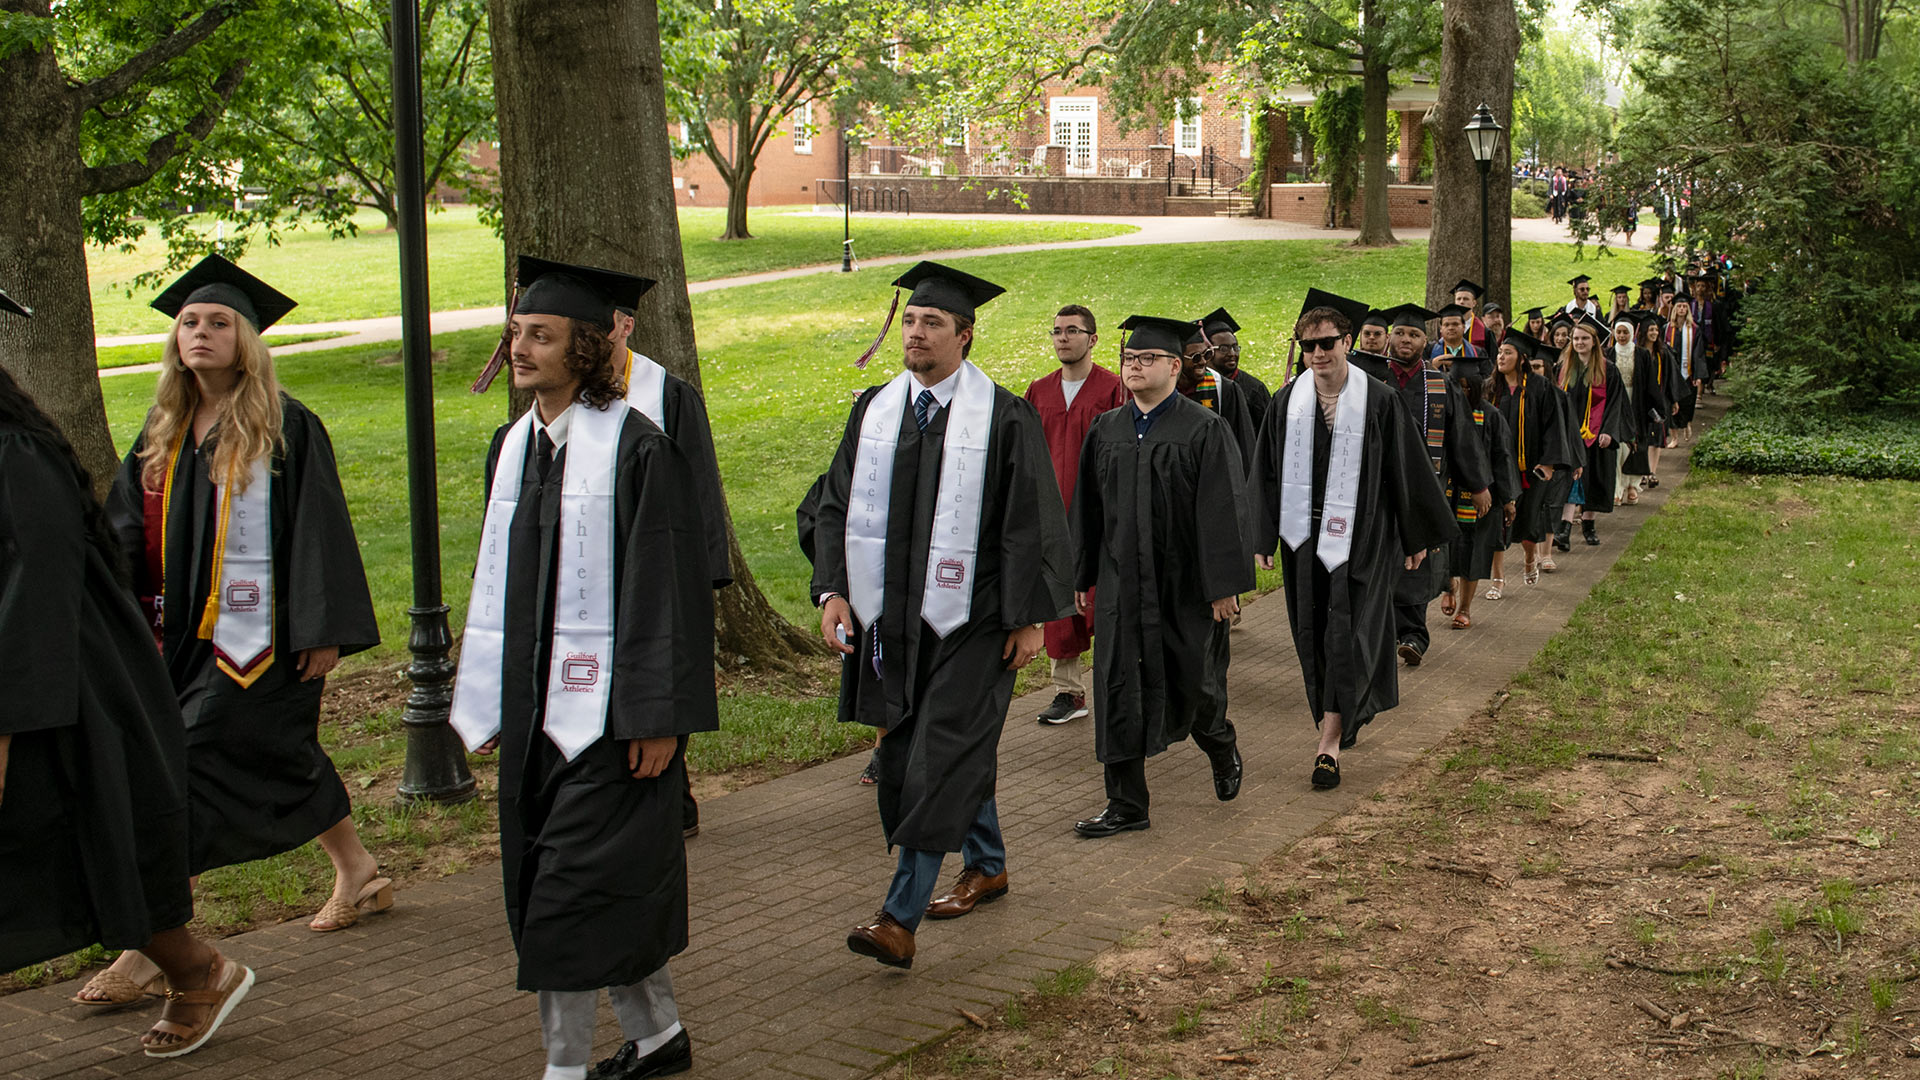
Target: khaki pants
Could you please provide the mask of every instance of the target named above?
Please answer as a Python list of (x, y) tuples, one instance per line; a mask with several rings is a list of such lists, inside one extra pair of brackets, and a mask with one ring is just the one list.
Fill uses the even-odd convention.
[(1077, 656), (1063, 660), (1057, 659), (1051, 660), (1051, 680), (1056, 692), (1062, 692), (1084, 697), (1087, 693), (1084, 667), (1082, 657)]

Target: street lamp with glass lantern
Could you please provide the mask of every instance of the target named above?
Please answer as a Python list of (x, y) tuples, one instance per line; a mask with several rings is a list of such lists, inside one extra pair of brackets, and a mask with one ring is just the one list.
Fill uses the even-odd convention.
[(1488, 215), (1490, 174), (1491, 164), (1498, 151), (1503, 128), (1495, 119), (1487, 104), (1482, 103), (1464, 129), (1472, 155), (1478, 165), (1482, 181), (1481, 225), (1481, 256), (1480, 281), (1489, 284), (1490, 234)]

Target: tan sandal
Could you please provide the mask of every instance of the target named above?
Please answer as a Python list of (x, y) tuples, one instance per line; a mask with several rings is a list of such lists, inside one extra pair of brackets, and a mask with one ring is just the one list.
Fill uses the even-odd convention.
[[(151, 960), (136, 951), (131, 953), (135, 958), (131, 966), (132, 975), (109, 968), (99, 972), (69, 1000), (98, 1012), (112, 1012), (143, 1004), (164, 994), (165, 976)], [(105, 995), (99, 998), (83, 997), (89, 992)]]
[(1450, 625), (1451, 629), (1458, 630), (1463, 630), (1470, 629), (1472, 624), (1469, 616), (1466, 612), (1462, 612), (1454, 616)]
[(384, 877), (377, 877), (366, 884), (352, 903), (331, 897), (308, 925), (310, 930), (316, 932), (330, 932), (347, 929), (356, 924), (361, 912), (376, 913), (388, 910), (393, 906), (392, 881)]
[(1504, 578), (1492, 578), (1490, 581), (1490, 586), (1484, 595), (1486, 600), (1499, 600), (1503, 598)]
[[(254, 985), (255, 973), (246, 966), (229, 960), (216, 951), (210, 968), (210, 984), (206, 989), (185, 991), (169, 988), (166, 993), (168, 1011), (175, 1005), (209, 1007), (197, 1025), (187, 1025), (168, 1019), (165, 1012), (149, 1032), (173, 1036), (181, 1041), (155, 1047), (142, 1040), (147, 1056), (157, 1058), (179, 1057), (192, 1052), (207, 1042)], [(219, 973), (217, 978), (211, 976), (215, 970)]]

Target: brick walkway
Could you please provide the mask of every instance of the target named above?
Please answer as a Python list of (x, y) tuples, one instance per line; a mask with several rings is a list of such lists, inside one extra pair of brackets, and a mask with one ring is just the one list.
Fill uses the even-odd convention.
[[(1231, 691), (1248, 778), (1237, 802), (1214, 801), (1205, 756), (1185, 744), (1152, 761), (1154, 828), (1102, 841), (1075, 838), (1070, 822), (1102, 807), (1102, 785), (1087, 722), (1043, 729), (1032, 721), (1046, 694), (1016, 700), (1001, 746), (1000, 814), (1010, 854), (1011, 894), (960, 921), (923, 923), (915, 969), (902, 974), (846, 952), (845, 932), (878, 908), (893, 864), (880, 837), (872, 790), (855, 784), (864, 754), (821, 765), (706, 802), (701, 836), (690, 844), (692, 948), (672, 964), (684, 1019), (696, 1042), (696, 1077), (859, 1078), (963, 1023), (958, 1008), (987, 1014), (1042, 975), (1083, 960), (1302, 836), (1365, 796), (1471, 716), (1553, 634), (1687, 473), (1687, 452), (1668, 452), (1661, 489), (1602, 520), (1602, 547), (1576, 546), (1538, 587), (1521, 586), (1517, 547), (1506, 600), (1475, 602), (1476, 629), (1454, 634), (1432, 608), (1434, 645), (1421, 669), (1402, 675), (1402, 705), (1373, 723), (1343, 761), (1343, 787), (1317, 794), (1306, 783), (1315, 741), (1279, 595), (1250, 606), (1235, 636)], [(230, 938), (222, 946), (258, 971), (260, 984), (210, 1048), (171, 1063), (144, 1058), (135, 1045), (156, 1009), (97, 1018), (66, 1002), (78, 982), (0, 998), (0, 1068), (19, 1078), (143, 1075), (379, 1080), (424, 1075), (538, 1077), (543, 1062), (532, 996), (518, 992), (494, 866), (400, 891), (394, 911), (337, 934), (313, 935), (298, 921)], [(604, 1007), (600, 1051), (609, 1054), (619, 1038)], [(1719, 417), (1725, 399), (1710, 399), (1701, 422)]]

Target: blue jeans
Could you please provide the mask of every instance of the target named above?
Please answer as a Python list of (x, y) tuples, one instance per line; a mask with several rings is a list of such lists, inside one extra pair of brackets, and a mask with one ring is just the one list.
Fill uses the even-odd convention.
[[(902, 845), (899, 851), (898, 864), (883, 909), (911, 932), (915, 932), (937, 887), (945, 852), (909, 848)], [(964, 867), (976, 869), (988, 876), (998, 875), (1005, 870), (1005, 850), (998, 820), (995, 799), (989, 798), (982, 805), (963, 842), (961, 853)]]

